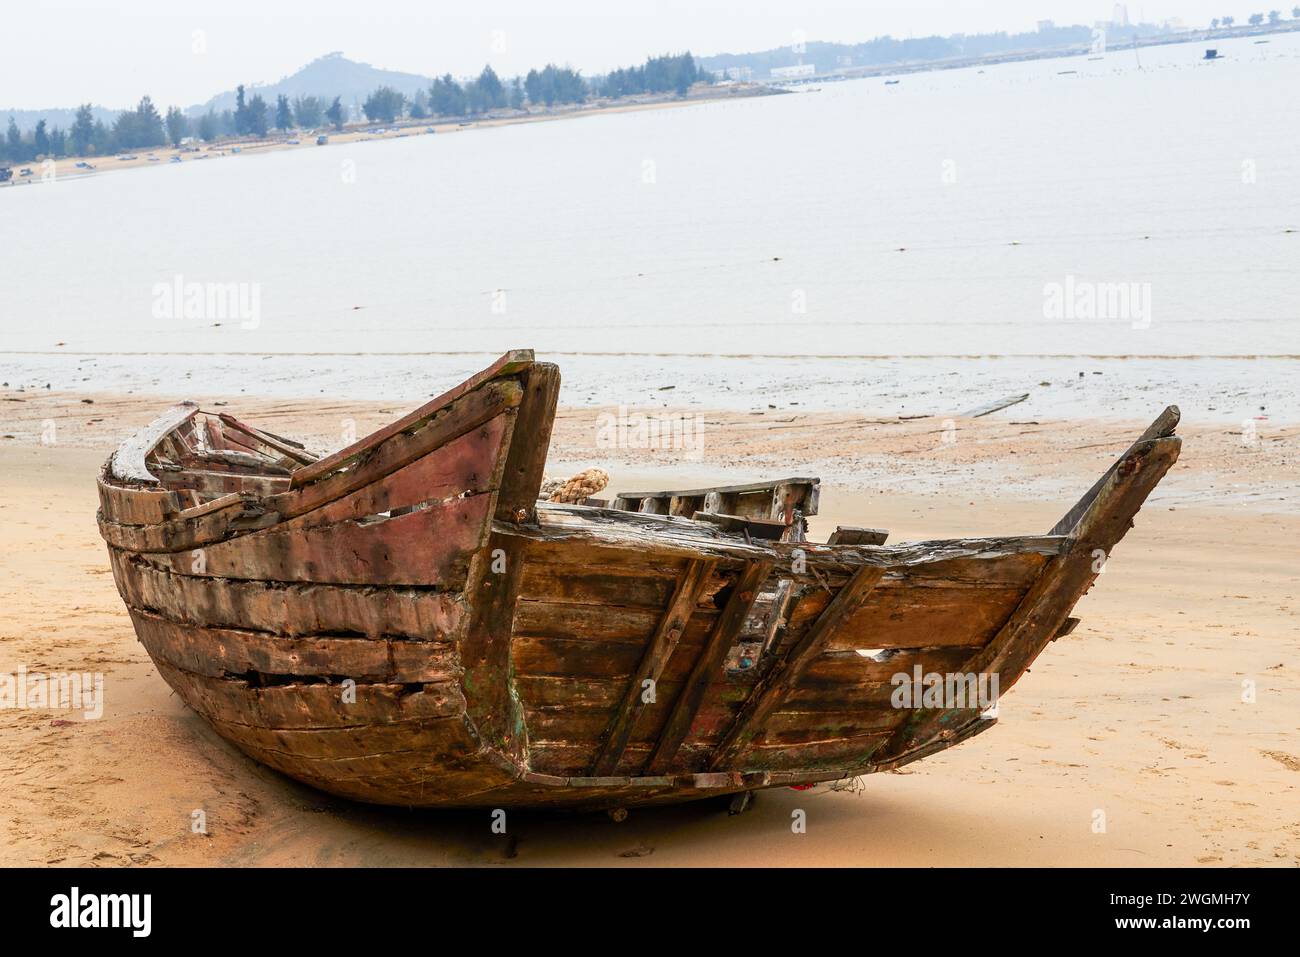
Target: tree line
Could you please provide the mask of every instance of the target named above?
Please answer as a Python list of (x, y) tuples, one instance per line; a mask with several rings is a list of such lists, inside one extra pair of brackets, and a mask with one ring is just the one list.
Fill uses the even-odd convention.
[[(1252, 26), (1260, 26), (1266, 21), (1271, 25), (1275, 25), (1281, 22), (1283, 15), (1281, 11), (1274, 9), (1266, 13), (1253, 13), (1248, 18), (1248, 24)], [(1236, 22), (1234, 16), (1227, 16), (1220, 18), (1216, 18), (1211, 21), (1211, 27), (1217, 29), (1221, 27), (1228, 28), (1232, 27)], [(1291, 19), (1300, 19), (1300, 6), (1296, 6), (1291, 9)]]
[[(339, 130), (347, 123), (349, 110), (336, 95), (331, 101), (308, 94), (291, 99), (281, 93), (271, 105), (259, 93), (248, 95), (244, 85), (237, 86), (235, 108), (189, 116), (174, 105), (161, 114), (148, 95), (143, 97), (135, 109), (124, 111), (109, 125), (95, 118), (90, 103), (79, 106), (70, 129), (48, 128), (43, 118), (29, 133), (21, 134), (12, 116), (0, 147), (0, 161), (22, 163), (49, 157), (106, 155), (133, 150), (179, 145), (190, 137), (207, 142), (228, 138), (267, 135), (271, 130), (318, 129), (327, 124)], [(496, 110), (586, 103), (594, 95), (612, 98), (638, 94), (673, 92), (683, 96), (694, 83), (712, 82), (712, 75), (697, 66), (693, 55), (686, 53), (647, 58), (645, 64), (617, 70), (590, 81), (572, 68), (550, 64), (504, 82), (488, 64), (478, 76), (462, 84), (449, 74), (436, 78), (427, 90), (419, 90), (410, 98), (390, 86), (380, 86), (360, 106), (369, 122), (393, 123), (399, 118), (424, 119), (481, 115)]]

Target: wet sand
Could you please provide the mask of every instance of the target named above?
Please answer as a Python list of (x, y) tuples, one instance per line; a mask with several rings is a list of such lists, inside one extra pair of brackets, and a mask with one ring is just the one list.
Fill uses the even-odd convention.
[[(370, 808), (322, 795), (261, 767), (218, 738), (170, 692), (139, 645), (115, 589), (94, 521), (96, 471), (117, 440), (160, 410), (156, 397), (5, 392), (0, 407), (0, 578), (0, 672), (75, 670), (105, 674), (105, 713), (97, 722), (64, 711), (0, 711), (0, 864), (609, 865), (1297, 865), (1300, 861), (1300, 569), (1294, 560), (1300, 527), (1295, 488), (1300, 441), (1294, 428), (1267, 427), (1252, 439), (1227, 426), (1185, 425), (1183, 457), (1141, 514), (1094, 589), (1078, 606), (1079, 629), (1052, 645), (1002, 703), (999, 727), (951, 750), (895, 772), (865, 777), (858, 791), (763, 791), (751, 812), (731, 818), (716, 801), (632, 813), (630, 819), (510, 812), (508, 839), (491, 833), (487, 814)], [(889, 527), (892, 540), (1045, 530), (1141, 429), (1141, 423), (1027, 421), (1010, 409), (982, 419), (942, 422), (824, 415), (714, 413), (701, 454), (596, 447), (598, 409), (567, 409), (559, 418), (549, 472), (563, 476), (595, 463), (612, 471), (612, 491), (812, 473), (826, 482), (811, 537), (821, 540), (837, 523)], [(362, 433), (409, 406), (239, 398), (228, 407), (248, 420), (331, 447), (346, 418)], [(207, 835), (191, 833), (193, 811), (206, 813)], [(794, 810), (807, 811), (807, 833), (790, 830)], [(1242, 701), (1244, 680), (1255, 682), (1255, 701)]]

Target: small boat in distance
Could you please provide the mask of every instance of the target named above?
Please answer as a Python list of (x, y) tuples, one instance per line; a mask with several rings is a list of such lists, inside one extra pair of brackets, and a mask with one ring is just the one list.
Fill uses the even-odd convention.
[(844, 779), (897, 768), (963, 742), (997, 723), (982, 689), (1006, 692), (1046, 647), (1078, 625), (1070, 614), (1179, 452), (1178, 409), (1167, 408), (1048, 532), (888, 544), (884, 529), (840, 526), (820, 544), (807, 538), (807, 518), (818, 513), (819, 479), (802, 476), (687, 490), (621, 492), (609, 506), (568, 488), (539, 501), (560, 383), (558, 368), (520, 349), (376, 432), (329, 455), (231, 416), (183, 402), (119, 445), (98, 476), (99, 523), (117, 586), (141, 641), (166, 683), (220, 735), (252, 758), (321, 790), (360, 801), (402, 806), (539, 806), (610, 810), (672, 802)]

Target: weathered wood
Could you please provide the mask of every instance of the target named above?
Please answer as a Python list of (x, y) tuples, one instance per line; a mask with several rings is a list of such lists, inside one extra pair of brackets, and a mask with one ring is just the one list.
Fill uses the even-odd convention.
[(746, 758), (748, 770), (768, 770), (773, 771), (797, 769), (812, 772), (834, 769), (850, 773), (866, 764), (889, 737), (889, 731), (868, 731), (863, 733), (845, 737), (837, 735), (821, 740), (803, 740), (792, 743), (782, 742), (763, 743), (751, 747)]
[(626, 606), (653, 609), (663, 609), (671, 596), (674, 586), (674, 579), (669, 572), (653, 570), (650, 566), (613, 569), (594, 563), (552, 565), (530, 555), (525, 564), (519, 599), (557, 603), (574, 603), (588, 605)]
[[(1027, 585), (1003, 586), (945, 586), (938, 584), (923, 588), (912, 581), (882, 585), (848, 618), (831, 638), (828, 650), (852, 650), (860, 647), (913, 648), (961, 645), (978, 648), (987, 643), (1018, 604), (1027, 589)], [(810, 592), (804, 603), (812, 608), (825, 603), (829, 595)], [(796, 612), (790, 618), (798, 623)]]
[(501, 480), (495, 516), (498, 520), (519, 523), (536, 521), (537, 498), (540, 492), (560, 388), (559, 368), (550, 363), (535, 363), (527, 371), (522, 399), (513, 433), (517, 440), (511, 442)]
[[(558, 392), (557, 370), (519, 352), (339, 454), (318, 461), (297, 443), (225, 415), (190, 415), (127, 444), (121, 460), (137, 459), (155, 481), (117, 477), (109, 461), (100, 477), (100, 526), (138, 637), (166, 680), (221, 735), (261, 762), (310, 784), (353, 799), (410, 805), (603, 807), (658, 803), (888, 769), (945, 748), (991, 726), (971, 708), (895, 708), (893, 692), (916, 672), (996, 672), (1005, 691), (1051, 639), (1070, 632), (1072, 607), (1154, 483), (1178, 454), (1170, 409), (1050, 534), (886, 545), (879, 530), (840, 528), (825, 545), (800, 541), (818, 502), (816, 480), (795, 479), (620, 498), (623, 509), (536, 503)], [(641, 705), (641, 687), (654, 680), (656, 706)]]
[(677, 700), (644, 773), (651, 774), (664, 773), (671, 767), (682, 744), (690, 733), (692, 724), (709, 688), (720, 675), (722, 664), (731, 645), (744, 623), (758, 596), (759, 588), (772, 572), (772, 563), (759, 561), (749, 564), (738, 577), (732, 591), (707, 643), (698, 656), (696, 664)]
[(467, 591), (470, 616), (460, 645), (464, 671), (462, 686), (469, 716), (482, 742), (521, 762), (527, 746), (526, 728), (512, 677), (511, 635), (525, 559), (525, 544), (520, 540), (493, 534), (476, 560)]
[(106, 480), (108, 472), (107, 465), (97, 483), (100, 505), (100, 515), (106, 521), (117, 524), (146, 525), (165, 521), (182, 508), (173, 491), (162, 487), (135, 488), (118, 485)]
[(936, 575), (958, 578), (1001, 574), (1021, 563), (1059, 554), (1069, 541), (1063, 536), (1014, 536), (999, 538), (928, 541), (876, 547), (829, 546), (811, 542), (743, 541), (708, 524), (675, 517), (558, 505), (539, 507), (537, 527), (518, 527), (502, 522), (494, 523), (494, 531), (554, 547), (566, 549), (579, 544), (608, 553), (625, 551), (630, 561), (651, 554), (662, 560), (704, 558), (719, 559), (719, 567), (737, 571), (748, 561), (763, 560), (789, 568), (798, 565), (804, 570), (786, 573), (793, 580), (806, 583), (842, 583), (862, 564), (886, 566), (906, 574), (933, 568)]
[[(397, 509), (459, 495), (489, 492), (508, 417), (503, 414), (367, 486), (284, 524), (279, 531), (290, 535), (297, 530), (352, 519), (361, 519)], [(101, 522), (101, 533), (111, 545), (145, 552), (164, 551), (186, 551), (215, 543), (236, 535), (280, 524), (283, 516), (266, 510), (257, 497), (244, 489), (249, 479), (237, 478), (234, 483), (240, 490), (180, 512), (169, 520), (138, 527)], [(196, 475), (193, 469), (182, 474)]]
[(156, 486), (158, 480), (149, 469), (146, 459), (165, 438), (183, 423), (190, 421), (198, 412), (198, 404), (186, 400), (161, 415), (143, 429), (137, 432), (120, 445), (110, 458), (109, 472), (114, 479), (125, 482)]
[(963, 413), (963, 417), (970, 418), (981, 417), (1022, 402), (1029, 398), (1029, 393), (1010, 396), (983, 404)]
[(465, 583), (470, 561), (486, 540), (492, 496), (483, 494), (449, 501), (390, 518), (373, 521), (346, 521), (326, 526), (285, 528), (283, 524), (199, 548), (197, 557), (189, 551), (152, 553), (149, 559), (159, 567), (185, 574), (226, 578), (347, 584), (436, 586), (447, 591), (459, 590)]
[(1081, 498), (1053, 527), (1049, 534), (1069, 535), (1073, 532), (1078, 522), (1088, 509), (1124, 459), (1138, 444), (1160, 438), (1172, 436), (1180, 420), (1180, 409), (1176, 406), (1167, 406), (1144, 431), (1124, 455), (1119, 458), (1093, 485)]
[(253, 627), (275, 635), (296, 636), (360, 635), (435, 641), (450, 640), (460, 629), (464, 616), (462, 596), (423, 589), (271, 582), (196, 577), (156, 568), (143, 559), (116, 549), (109, 549), (115, 579), (126, 605), (154, 612), (166, 618), (203, 627)]
[(763, 678), (756, 684), (730, 730), (726, 733), (710, 764), (710, 770), (717, 770), (732, 763), (763, 729), (769, 715), (780, 708), (787, 695), (797, 686), (808, 667), (826, 648), (832, 637), (860, 608), (884, 575), (884, 569), (864, 566), (838, 592), (812, 626), (782, 659), (778, 660)]
[(405, 684), (358, 682), (353, 690), (338, 683), (300, 683), (259, 687), (241, 679), (211, 677), (190, 672), (163, 661), (155, 661), (160, 673), (183, 698), (203, 715), (229, 723), (276, 730), (366, 729), (377, 725), (462, 714), (464, 701), (455, 682), (438, 682), (413, 687)]
[(897, 674), (912, 675), (918, 665), (923, 672), (947, 673), (957, 671), (973, 655), (969, 647), (955, 646), (900, 650), (880, 649), (861, 649), (865, 654), (854, 651), (826, 651), (812, 660), (798, 685), (787, 698), (787, 702), (799, 701), (810, 708), (823, 701), (836, 708), (844, 704), (873, 705), (887, 702), (892, 688), (890, 681)]
[(199, 627), (170, 621), (152, 613), (133, 608), (129, 610), (139, 639), (155, 660), (161, 660), (192, 673), (218, 678), (255, 672), (264, 675), (305, 677), (324, 676), (361, 681), (407, 684), (454, 680), (459, 677), (459, 667), (450, 645), (388, 639), (311, 637), (293, 638), (240, 629)]
[[(696, 489), (622, 493), (615, 498), (615, 509), (645, 510), (641, 504), (648, 500), (661, 500), (665, 503), (673, 499), (688, 500), (700, 500), (713, 496), (715, 501), (740, 495), (755, 494), (768, 497), (767, 506), (772, 507), (772, 499), (780, 489), (784, 505), (785, 497), (790, 496), (789, 505), (803, 509), (805, 515), (816, 514), (815, 490), (821, 481), (817, 478), (801, 477), (792, 477), (763, 482), (756, 482)], [(666, 503), (658, 513), (668, 514)], [(712, 511), (717, 510), (706, 505), (701, 510)], [(774, 514), (761, 516), (776, 518)], [(696, 505), (694, 510), (700, 510), (700, 506)]]
[(274, 513), (267, 513), (253, 495), (241, 492), (233, 492), (177, 513), (173, 517), (153, 524), (125, 525), (109, 521), (101, 514), (98, 522), (101, 536), (114, 547), (145, 553), (187, 551), (227, 539), (232, 536), (277, 524), (281, 518)]
[(767, 540), (779, 540), (786, 532), (788, 525), (782, 522), (756, 518), (705, 512), (695, 512), (692, 517), (698, 521), (703, 521), (715, 525), (724, 531), (735, 534), (744, 534), (755, 538)]
[(515, 350), (507, 353), (486, 369), (426, 403), (410, 413), (345, 448), (325, 457), (295, 473), (293, 485), (297, 488), (316, 482), (333, 472), (366, 455), (373, 449), (401, 434), (424, 428), (426, 422), (457, 399), (470, 393), (494, 379), (511, 376), (532, 365), (533, 355), (532, 350)]
[(442, 502), (453, 498), (477, 495), (495, 490), (498, 472), (498, 460), (502, 453), (510, 416), (502, 414), (442, 445), (413, 462), (352, 493), (291, 520), (290, 527), (308, 528), (348, 520), (359, 520)]
[(310, 452), (301, 444), (243, 423), (232, 415), (223, 412), (219, 414), (220, 421), (262, 444), (301, 464), (314, 464), (319, 458)]
[(288, 518), (298, 516), (363, 488), (422, 457), (518, 406), (522, 396), (521, 386), (513, 380), (487, 383), (434, 410), (406, 429), (400, 430), (349, 456), (344, 465), (327, 469), (310, 482), (303, 481), (303, 473), (321, 465), (325, 460), (294, 472), (292, 490), (265, 499), (266, 508)]
[[(515, 634), (512, 644), (512, 655), (516, 676), (589, 677), (606, 677), (617, 678), (624, 682), (630, 680), (644, 655), (644, 636), (641, 642), (616, 641), (606, 642), (588, 640), (583, 636), (551, 637)], [(674, 653), (669, 659), (664, 676), (671, 679), (684, 678), (693, 665), (693, 660)], [(690, 625), (685, 636), (678, 644), (679, 649), (689, 648), (696, 652), (704, 643), (690, 640)]]
[(591, 771), (592, 775), (613, 774), (625, 751), (634, 725), (641, 710), (645, 681), (657, 683), (669, 658), (685, 632), (687, 624), (698, 604), (702, 591), (713, 573), (715, 564), (708, 561), (695, 561), (690, 564), (677, 584), (676, 589), (647, 645), (639, 666), (629, 682), (625, 694), (614, 719), (604, 731), (604, 738)]
[(827, 539), (827, 545), (884, 545), (888, 537), (888, 531), (883, 529), (848, 526), (837, 526), (835, 530)]

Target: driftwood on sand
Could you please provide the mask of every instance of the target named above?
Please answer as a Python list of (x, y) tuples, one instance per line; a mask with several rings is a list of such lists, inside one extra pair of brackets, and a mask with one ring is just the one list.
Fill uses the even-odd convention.
[(921, 672), (995, 674), (1005, 693), (1051, 640), (1073, 628), (1072, 610), (1156, 483), (1178, 457), (1177, 410), (1163, 414), (1048, 534), (888, 544), (882, 529), (841, 527), (824, 544), (807, 541), (807, 518), (818, 510), (819, 480), (803, 476), (701, 489), (621, 493), (609, 508), (589, 503), (601, 476), (583, 473), (562, 496), (589, 504), (539, 501), (559, 386), (558, 369), (517, 350), (455, 388), (345, 449), (320, 458), (292, 440), (185, 403), (115, 451), (99, 477), (100, 522), (117, 584), (144, 646), (171, 687), (220, 734), (252, 757), (301, 781), (353, 799), (394, 805), (620, 807), (832, 780), (893, 768), (961, 742), (995, 723), (973, 702), (894, 708), (895, 676)]

